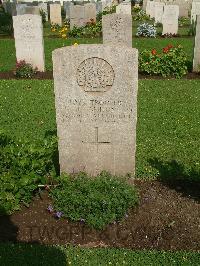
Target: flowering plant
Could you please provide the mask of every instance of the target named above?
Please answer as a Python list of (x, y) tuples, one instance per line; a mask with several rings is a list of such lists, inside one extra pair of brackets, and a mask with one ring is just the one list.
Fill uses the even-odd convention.
[(156, 28), (152, 25), (148, 23), (143, 23), (138, 26), (136, 36), (148, 37), (152, 37), (155, 38), (156, 36)]
[(174, 47), (173, 45), (169, 44), (169, 45), (163, 48), (161, 52), (159, 52), (155, 49), (151, 50), (145, 50), (140, 54), (139, 59), (139, 68), (140, 72), (151, 75), (160, 75), (164, 77), (171, 76), (175, 77), (176, 78), (180, 78), (186, 74), (187, 74), (187, 57), (181, 45)]
[(37, 68), (33, 68), (33, 66), (32, 65), (25, 62), (25, 60), (21, 60), (16, 62), (16, 66), (14, 71), (14, 75), (17, 77), (22, 78), (32, 78), (37, 72)]

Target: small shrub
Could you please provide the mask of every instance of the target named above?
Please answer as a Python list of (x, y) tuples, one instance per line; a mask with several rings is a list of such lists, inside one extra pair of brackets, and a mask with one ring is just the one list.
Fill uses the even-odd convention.
[(125, 215), (129, 208), (134, 206), (138, 201), (137, 193), (134, 187), (129, 185), (121, 179), (112, 176), (106, 172), (102, 172), (100, 175), (93, 179), (89, 178), (86, 174), (82, 173), (75, 177), (63, 175), (60, 180), (60, 185), (55, 188), (51, 191), (55, 212), (62, 213), (62, 216), (74, 221), (83, 221), (90, 226), (97, 229), (103, 229), (105, 225), (106, 225), (120, 219)]
[(136, 36), (145, 37), (150, 37), (155, 38), (156, 36), (156, 29), (153, 25), (146, 23), (142, 23), (144, 24), (141, 24), (138, 26)]
[(161, 53), (158, 53), (154, 48), (152, 51), (148, 50), (145, 50), (140, 54), (139, 59), (139, 71), (146, 74), (153, 75), (160, 75), (164, 77), (171, 76), (173, 76), (177, 78), (180, 78), (186, 74), (187, 74), (187, 57), (182, 47), (182, 46), (173, 47), (172, 45), (168, 45), (167, 47), (164, 47)]
[(147, 21), (151, 20), (150, 16), (146, 14), (147, 13), (143, 10), (139, 10), (139, 12), (134, 13), (133, 18), (133, 20), (138, 21)]
[(40, 9), (40, 15), (42, 18), (42, 23), (45, 24), (46, 22), (46, 14), (44, 10)]
[(22, 60), (16, 63), (16, 67), (14, 71), (15, 76), (19, 78), (32, 78), (37, 72), (37, 68), (33, 68), (33, 66), (32, 65), (25, 62), (25, 60)]
[(179, 17), (178, 21), (179, 25), (179, 27), (190, 26), (191, 22), (190, 23), (190, 18), (184, 17)]
[(56, 149), (56, 140), (52, 138), (53, 139), (45, 139), (45, 141), (39, 144), (33, 144), (20, 140), (13, 140), (7, 136), (2, 132), (0, 132), (0, 215), (5, 214), (10, 214), (15, 211), (20, 209), (20, 206), (23, 202), (25, 205), (29, 204), (35, 192), (38, 188), (38, 184), (46, 184), (51, 181), (49, 180), (55, 175), (55, 171), (52, 157)]
[(76, 26), (70, 31), (69, 32), (69, 36), (72, 37), (76, 38), (83, 37), (90, 37), (92, 38), (101, 36), (102, 32), (102, 25), (101, 21), (97, 22), (93, 22), (95, 21), (91, 19), (88, 23), (87, 21), (87, 25), (82, 27), (76, 27)]

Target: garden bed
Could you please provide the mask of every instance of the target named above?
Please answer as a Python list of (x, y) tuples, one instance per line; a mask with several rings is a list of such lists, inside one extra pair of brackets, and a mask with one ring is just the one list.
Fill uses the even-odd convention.
[(200, 250), (200, 245), (199, 241), (200, 237), (199, 225), (200, 201), (200, 185), (186, 182), (165, 184), (157, 181), (142, 181), (136, 180), (135, 183), (140, 191), (140, 202), (138, 207), (130, 211), (126, 216), (123, 221), (107, 226), (104, 231), (99, 231), (86, 227), (83, 222), (77, 223), (73, 223), (64, 219), (55, 219), (52, 214), (48, 213), (47, 208), (51, 202), (47, 192), (43, 192), (40, 197), (36, 197), (29, 208), (23, 206), (21, 210), (10, 216), (3, 216), (0, 220), (0, 241), (32, 242), (47, 244), (64, 244), (69, 243), (85, 247), (122, 247), (134, 249), (183, 250)]
[[(45, 72), (37, 72), (37, 74), (31, 79), (45, 80), (52, 80), (53, 78), (53, 72), (51, 71), (47, 71)], [(19, 80), (21, 78), (17, 78), (14, 74), (13, 71), (8, 71), (6, 72), (0, 72), (0, 79), (2, 79), (6, 80), (15, 79)], [(161, 76), (156, 76), (141, 74), (139, 74), (139, 79), (153, 79), (151, 80), (158, 79), (176, 79), (173, 77), (167, 77), (165, 78)], [(182, 78), (184, 79), (189, 79), (187, 80), (196, 79), (200, 79), (200, 73), (189, 73)], [(30, 81), (30, 78), (28, 78), (29, 79)]]

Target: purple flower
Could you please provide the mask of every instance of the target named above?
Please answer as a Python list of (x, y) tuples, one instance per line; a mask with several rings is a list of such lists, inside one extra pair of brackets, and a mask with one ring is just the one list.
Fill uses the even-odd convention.
[(51, 205), (49, 205), (47, 209), (51, 214), (53, 211), (53, 206)]
[(57, 218), (61, 218), (62, 214), (62, 212), (57, 211), (55, 214), (56, 219)]

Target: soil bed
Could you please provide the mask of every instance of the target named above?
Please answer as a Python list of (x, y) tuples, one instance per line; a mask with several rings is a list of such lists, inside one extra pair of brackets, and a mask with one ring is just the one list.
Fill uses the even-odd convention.
[(200, 188), (199, 184), (194, 186), (187, 184), (164, 184), (157, 181), (136, 181), (135, 183), (140, 192), (140, 201), (139, 206), (129, 212), (124, 219), (120, 222), (108, 225), (103, 231), (99, 231), (88, 228), (83, 222), (77, 223), (70, 222), (65, 219), (56, 219), (52, 214), (48, 213), (47, 208), (51, 201), (46, 191), (42, 193), (41, 197), (37, 196), (28, 208), (23, 206), (21, 210), (10, 216), (4, 216), (0, 218), (0, 241), (32, 242), (47, 244), (64, 244), (69, 243), (86, 247), (122, 247), (132, 249), (187, 250), (200, 250), (200, 214), (199, 194)]
[[(53, 72), (51, 71), (47, 71), (45, 72), (37, 72), (37, 73), (32, 79), (46, 80), (47, 79), (53, 79)], [(11, 70), (7, 72), (0, 72), (0, 79), (4, 79), (8, 80), (9, 79), (21, 79), (16, 77)], [(161, 76), (153, 76), (141, 74), (139, 74), (139, 79), (153, 79), (151, 80), (158, 79), (176, 79), (172, 77), (168, 77), (164, 78)], [(187, 75), (182, 78), (183, 79), (190, 79), (188, 80), (195, 79), (200, 79), (200, 74), (198, 73), (188, 73)], [(29, 79), (31, 78), (26, 78)]]

